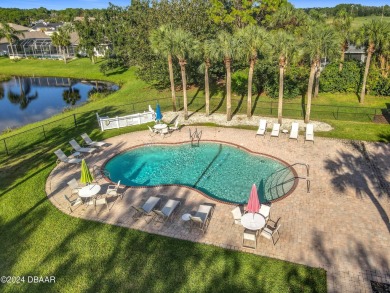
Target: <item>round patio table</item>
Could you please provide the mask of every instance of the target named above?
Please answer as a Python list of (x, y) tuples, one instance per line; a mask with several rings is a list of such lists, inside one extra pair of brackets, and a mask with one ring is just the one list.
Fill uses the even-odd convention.
[(157, 124), (152, 127), (155, 129), (161, 131), (163, 129), (167, 128), (167, 124)]
[(101, 190), (101, 186), (97, 184), (92, 184), (84, 187), (79, 190), (79, 196), (83, 198), (89, 198), (94, 196)]
[(261, 215), (257, 213), (253, 214), (254, 213), (246, 213), (246, 214), (242, 216), (241, 221), (242, 226), (250, 230), (254, 230), (255, 231), (262, 229), (265, 225), (265, 218)]

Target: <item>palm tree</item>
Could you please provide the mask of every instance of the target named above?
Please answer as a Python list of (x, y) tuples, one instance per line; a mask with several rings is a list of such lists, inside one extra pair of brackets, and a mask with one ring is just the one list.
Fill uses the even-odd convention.
[(226, 70), (226, 97), (227, 117), (227, 121), (230, 121), (232, 117), (231, 102), (231, 66), (232, 60), (236, 53), (236, 39), (232, 35), (225, 31), (222, 31), (217, 34), (216, 41), (218, 45), (217, 50), (217, 56), (224, 61), (225, 66)]
[(164, 25), (155, 30), (151, 32), (150, 39), (151, 47), (154, 52), (162, 56), (167, 57), (171, 88), (172, 102), (173, 111), (175, 112), (177, 111), (176, 104), (175, 88), (173, 71), (173, 67), (172, 58), (174, 48), (174, 30), (172, 25)]
[(65, 89), (62, 94), (63, 100), (68, 104), (73, 105), (71, 106), (75, 105), (78, 100), (80, 100), (81, 97), (80, 92), (78, 89), (75, 89), (70, 86), (69, 89)]
[(65, 27), (60, 27), (57, 32), (54, 32), (51, 37), (52, 42), (54, 46), (57, 46), (62, 53), (63, 55), (63, 59), (65, 64), (67, 63), (66, 56), (66, 48), (71, 44), (70, 37), (71, 27), (69, 26), (63, 26)]
[(327, 54), (332, 55), (335, 51), (335, 47), (337, 50), (337, 37), (334, 30), (330, 27), (326, 26), (322, 24), (313, 24), (306, 29), (302, 45), (302, 48), (306, 56), (310, 59), (311, 67), (309, 78), (307, 94), (307, 105), (305, 119), (305, 124), (310, 121), (311, 103), (314, 81), (316, 73), (317, 75), (318, 87), (319, 85), (320, 67), (321, 57)]
[(288, 63), (292, 56), (295, 52), (296, 47), (295, 38), (290, 34), (289, 34), (283, 30), (281, 30), (271, 35), (271, 43), (273, 51), (278, 59), (279, 69), (279, 87), (278, 110), (278, 123), (282, 125), (283, 94), (284, 96), (284, 80), (285, 70)]
[(187, 104), (188, 104), (186, 87), (187, 89), (186, 73), (186, 69), (187, 60), (190, 54), (193, 54), (194, 50), (196, 50), (197, 43), (194, 39), (191, 33), (185, 31), (181, 29), (177, 29), (173, 31), (174, 36), (173, 39), (174, 44), (172, 53), (178, 58), (179, 63), (181, 70), (183, 93), (184, 117), (186, 121), (188, 118), (188, 111)]
[(20, 109), (24, 110), (28, 106), (31, 101), (37, 98), (38, 98), (38, 92), (35, 92), (35, 94), (30, 94), (31, 90), (31, 85), (25, 78), (22, 83), (22, 81), (20, 77), (18, 77), (20, 92), (21, 93), (16, 93), (11, 90), (8, 91), (8, 98), (11, 103), (20, 105)]
[(345, 59), (345, 52), (348, 48), (349, 41), (351, 37), (351, 28), (352, 18), (345, 9), (341, 9), (337, 14), (334, 20), (334, 25), (341, 38), (341, 54), (340, 58), (339, 71), (341, 72), (343, 68), (343, 64)]
[(259, 50), (263, 51), (266, 46), (267, 39), (267, 35), (266, 30), (255, 25), (249, 25), (244, 28), (237, 31), (237, 38), (239, 42), (237, 49), (237, 55), (246, 61), (249, 61), (248, 85), (247, 108), (247, 117), (252, 117), (252, 85), (254, 68), (257, 58), (258, 60)]
[(370, 63), (371, 61), (372, 55), (375, 51), (377, 47), (380, 48), (383, 43), (387, 41), (386, 39), (390, 37), (390, 32), (388, 24), (380, 21), (372, 20), (369, 24), (365, 24), (361, 30), (356, 35), (355, 41), (358, 46), (364, 45), (367, 46), (367, 55), (364, 74), (363, 79), (362, 87), (360, 97), (360, 103), (364, 103), (366, 88), (367, 77), (369, 72)]
[(205, 80), (205, 108), (206, 116), (209, 116), (210, 112), (210, 101), (209, 78), (209, 69), (211, 66), (211, 60), (219, 58), (217, 56), (217, 49), (218, 45), (215, 40), (205, 40), (202, 45), (201, 44), (195, 52), (197, 56), (198, 57), (203, 60), (203, 62), (199, 68), (199, 70), (203, 72), (204, 70)]
[(6, 38), (8, 43), (10, 44), (11, 50), (12, 55), (14, 56), (13, 43), (14, 43), (19, 40), (19, 35), (25, 36), (24, 35), (22, 32), (18, 32), (7, 23), (1, 23), (0, 36)]

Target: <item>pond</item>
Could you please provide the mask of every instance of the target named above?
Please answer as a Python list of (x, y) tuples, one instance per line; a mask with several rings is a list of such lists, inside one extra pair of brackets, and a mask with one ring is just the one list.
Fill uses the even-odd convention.
[(13, 128), (48, 118), (56, 114), (61, 112), (66, 108), (77, 106), (86, 102), (91, 94), (96, 92), (111, 91), (119, 90), (118, 86), (107, 82), (79, 80), (69, 78), (47, 77), (13, 77), (8, 81), (0, 82), (0, 132), (9, 127)]

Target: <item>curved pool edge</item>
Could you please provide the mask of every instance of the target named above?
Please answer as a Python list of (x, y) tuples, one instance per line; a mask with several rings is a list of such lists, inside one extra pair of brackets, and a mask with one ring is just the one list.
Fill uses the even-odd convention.
[[(201, 142), (219, 143), (239, 148), (251, 154), (257, 155), (270, 158), (279, 162), (286, 167), (290, 169), (294, 176), (294, 183), (290, 190), (284, 195), (276, 199), (265, 202), (268, 203), (274, 203), (281, 200), (285, 198), (294, 192), (298, 184), (298, 175), (295, 169), (289, 164), (283, 160), (277, 157), (271, 155), (253, 151), (247, 148), (237, 144), (224, 141), (216, 140), (202, 140)], [(143, 189), (161, 187), (165, 187), (174, 186), (191, 190), (197, 192), (208, 199), (212, 200), (219, 203), (236, 206), (244, 204), (239, 204), (221, 200), (214, 198), (210, 196), (198, 189), (186, 185), (178, 184), (158, 184), (160, 185), (146, 186), (140, 186), (122, 185), (129, 188), (136, 189)], [(154, 143), (148, 143), (140, 144), (130, 147), (124, 149), (120, 152), (116, 152), (110, 156), (108, 156), (101, 166), (101, 170), (103, 170), (108, 162), (115, 157), (128, 151), (142, 147), (154, 145), (177, 145), (188, 144), (192, 141), (181, 141), (183, 142), (167, 143), (160, 142)], [(108, 182), (113, 184), (117, 184), (104, 175), (103, 174), (103, 178)]]

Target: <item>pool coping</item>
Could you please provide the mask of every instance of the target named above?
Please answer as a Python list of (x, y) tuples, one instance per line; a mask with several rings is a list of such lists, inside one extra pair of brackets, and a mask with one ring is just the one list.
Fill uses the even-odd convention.
[[(216, 140), (202, 140), (202, 142), (222, 143), (223, 144), (233, 146), (239, 149), (242, 149), (249, 153), (265, 157), (271, 158), (280, 162), (286, 167), (290, 169), (294, 176), (294, 184), (286, 194), (276, 199), (264, 202), (264, 204), (277, 202), (285, 198), (294, 192), (298, 184), (299, 179), (296, 170), (292, 166), (292, 165), (281, 159), (274, 156), (258, 152), (255, 152), (241, 145), (236, 144), (224, 141)], [(184, 188), (197, 192), (208, 199), (212, 200), (219, 203), (236, 206), (241, 206), (246, 204), (241, 204), (224, 201), (212, 197), (208, 195), (200, 190), (196, 188), (185, 185), (177, 184), (162, 184), (150, 186), (134, 186), (121, 184), (122, 186), (126, 186), (127, 188), (140, 189), (175, 186), (177, 187)], [(188, 144), (192, 141), (181, 141), (183, 142), (167, 143), (160, 142), (154, 143), (147, 143), (141, 144), (126, 148), (120, 152), (115, 153), (107, 157), (99, 169), (102, 171), (107, 163), (112, 159), (117, 156), (131, 150), (142, 147), (154, 145), (177, 145)], [(104, 179), (108, 182), (113, 184), (117, 184), (104, 175), (104, 172), (102, 172)]]

